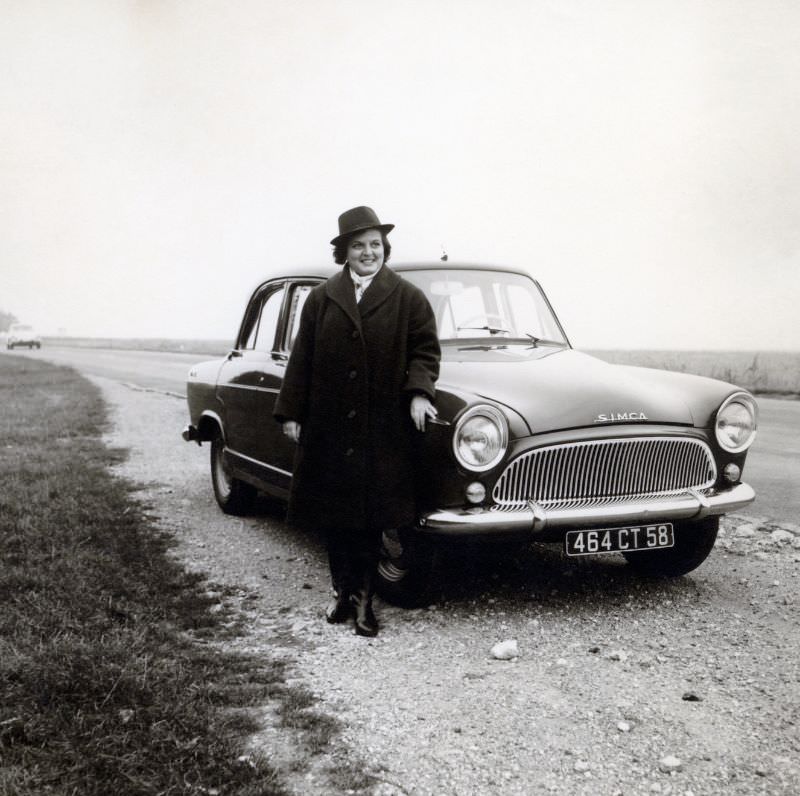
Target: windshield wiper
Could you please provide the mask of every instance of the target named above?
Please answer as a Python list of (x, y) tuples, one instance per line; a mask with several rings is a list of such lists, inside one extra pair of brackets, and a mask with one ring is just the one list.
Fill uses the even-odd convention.
[(472, 330), (487, 331), (491, 334), (509, 334), (510, 330), (502, 328), (497, 327), (483, 326), (459, 326), (457, 331), (468, 330)]
[(525, 335), (531, 343), (530, 347), (534, 348), (538, 347), (539, 344), (557, 346), (562, 346), (565, 344), (562, 342), (543, 338), (539, 338), (531, 334), (526, 332)]

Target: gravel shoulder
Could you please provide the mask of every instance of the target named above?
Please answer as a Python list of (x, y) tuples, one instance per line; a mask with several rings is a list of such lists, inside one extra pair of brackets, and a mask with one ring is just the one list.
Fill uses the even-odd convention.
[[(214, 503), (208, 472), (208, 447), (185, 444), (178, 434), (187, 421), (184, 401), (96, 377), (111, 408), (113, 427), (106, 442), (131, 451), (119, 474), (142, 485), (139, 495), (161, 527), (176, 537), (176, 554), (192, 569), (204, 571), (246, 615), (248, 631), (239, 643), (242, 649), (290, 659), (296, 680), (318, 696), (317, 710), (338, 718), (345, 726), (333, 749), (293, 777), (298, 793), (340, 793), (330, 774), (338, 759), (356, 761), (373, 777), (372, 796), (398, 794), (794, 794), (800, 790), (800, 644), (796, 596), (800, 561), (800, 525), (753, 516), (729, 516), (714, 554), (695, 574), (673, 581), (643, 580), (629, 574), (620, 557), (567, 560), (554, 548), (534, 545), (521, 550), (459, 549), (447, 558), (436, 603), (412, 612), (377, 603), (381, 634), (372, 641), (354, 636), (349, 626), (327, 626), (321, 615), (330, 590), (322, 540), (297, 534), (285, 525), (281, 508), (265, 500), (249, 518), (223, 516)], [(270, 706), (264, 706), (265, 730), (252, 742), (277, 751), (283, 741), (269, 726)], [(495, 643), (515, 639), (520, 653), (511, 660), (494, 660), (489, 652)]]

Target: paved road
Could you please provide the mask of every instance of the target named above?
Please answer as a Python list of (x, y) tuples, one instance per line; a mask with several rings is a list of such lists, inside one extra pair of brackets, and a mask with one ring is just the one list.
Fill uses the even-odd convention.
[[(756, 490), (758, 497), (748, 513), (776, 521), (800, 523), (800, 402), (765, 398), (759, 398), (760, 420), (758, 438), (748, 457), (746, 479)], [(107, 377), (146, 388), (184, 395), (186, 375), (191, 365), (211, 357), (200, 355), (102, 349), (53, 347), (37, 351), (15, 351), (14, 354), (48, 359), (59, 364), (72, 366), (87, 374)]]

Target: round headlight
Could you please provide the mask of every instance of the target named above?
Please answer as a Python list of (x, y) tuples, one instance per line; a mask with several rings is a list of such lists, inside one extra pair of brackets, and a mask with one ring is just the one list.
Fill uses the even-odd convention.
[(715, 427), (717, 441), (723, 449), (734, 454), (746, 450), (755, 439), (757, 426), (757, 406), (754, 399), (748, 393), (736, 393), (725, 400), (718, 410)]
[(508, 426), (504, 415), (497, 409), (491, 406), (481, 405), (472, 408), (463, 414), (456, 426), (453, 438), (453, 448), (456, 458), (460, 465), (469, 470), (476, 472), (486, 471), (496, 466), (505, 454), (508, 442)]

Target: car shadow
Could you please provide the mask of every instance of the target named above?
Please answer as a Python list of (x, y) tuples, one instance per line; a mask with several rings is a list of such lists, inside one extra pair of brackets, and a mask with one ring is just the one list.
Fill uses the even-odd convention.
[[(476, 605), (483, 604), (513, 612), (527, 609), (534, 605), (546, 609), (570, 606), (570, 612), (585, 610), (593, 615), (602, 607), (610, 611), (622, 606), (651, 605), (669, 600), (695, 599), (709, 589), (703, 581), (690, 575), (678, 578), (657, 578), (643, 576), (628, 567), (622, 555), (567, 557), (559, 545), (526, 542), (456, 540), (436, 542), (438, 555), (434, 586), (426, 603), (473, 611)], [(327, 567), (325, 538), (322, 532), (302, 532), (286, 523), (286, 503), (260, 493), (248, 515), (264, 525), (267, 532), (280, 543), (295, 548), (302, 547), (304, 556), (323, 568)]]
[(474, 607), (475, 603), (488, 603), (508, 609), (536, 604), (541, 607), (571, 606), (571, 610), (585, 609), (595, 615), (600, 605), (612, 609), (632, 602), (650, 606), (669, 600), (695, 599), (708, 588), (690, 575), (678, 578), (645, 577), (628, 567), (622, 555), (567, 557), (558, 545), (535, 543), (510, 545), (506, 544), (465, 543), (448, 545), (440, 551), (436, 589), (432, 593), (432, 602)]

